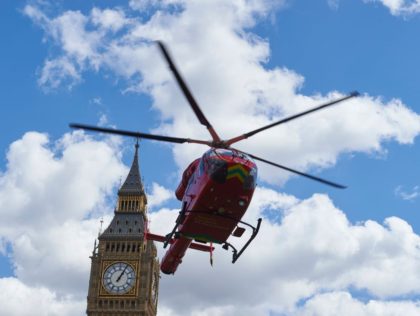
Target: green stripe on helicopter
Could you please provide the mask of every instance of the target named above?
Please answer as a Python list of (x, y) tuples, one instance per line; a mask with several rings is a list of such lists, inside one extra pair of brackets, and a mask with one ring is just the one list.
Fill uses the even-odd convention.
[(243, 183), (248, 175), (249, 175), (249, 173), (242, 165), (238, 164), (231, 166), (228, 169), (227, 177), (228, 181), (230, 179), (236, 178)]

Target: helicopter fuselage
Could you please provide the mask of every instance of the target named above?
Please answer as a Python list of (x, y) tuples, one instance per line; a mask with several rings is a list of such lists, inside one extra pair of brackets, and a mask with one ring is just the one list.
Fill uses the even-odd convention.
[(223, 244), (233, 232), (250, 204), (256, 184), (257, 172), (257, 167), (250, 157), (233, 149), (218, 149), (212, 148), (199, 159), (195, 160), (184, 172), (183, 178), (176, 192), (177, 197), (182, 200), (182, 209), (177, 220), (177, 229), (173, 242), (161, 262), (161, 271), (167, 274), (173, 274), (181, 262), (182, 258), (192, 242)]

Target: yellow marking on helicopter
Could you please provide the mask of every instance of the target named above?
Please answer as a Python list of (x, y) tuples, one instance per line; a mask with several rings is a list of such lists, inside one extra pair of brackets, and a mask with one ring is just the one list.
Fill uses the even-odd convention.
[(249, 171), (246, 169), (240, 164), (235, 164), (237, 165), (230, 166), (228, 169), (227, 176), (227, 180), (231, 179), (236, 178), (243, 183), (248, 175), (249, 175)]

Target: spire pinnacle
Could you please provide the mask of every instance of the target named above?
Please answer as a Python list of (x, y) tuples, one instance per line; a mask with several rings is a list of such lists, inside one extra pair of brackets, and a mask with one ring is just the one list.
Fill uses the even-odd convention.
[(120, 195), (144, 195), (144, 189), (140, 174), (139, 168), (138, 155), (139, 143), (138, 138), (135, 147), (135, 152), (132, 164), (128, 175), (125, 181), (121, 187), (118, 193)]

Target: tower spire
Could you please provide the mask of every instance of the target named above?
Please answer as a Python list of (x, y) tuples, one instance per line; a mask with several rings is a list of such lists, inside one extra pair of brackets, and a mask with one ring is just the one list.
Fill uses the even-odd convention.
[(125, 181), (121, 187), (118, 193), (119, 196), (126, 195), (144, 195), (144, 187), (141, 178), (139, 168), (138, 155), (139, 143), (138, 138), (135, 147), (135, 152), (132, 164), (128, 175)]
[(118, 204), (116, 211), (123, 212), (140, 212), (144, 214), (146, 209), (147, 200), (143, 184), (141, 178), (139, 167), (139, 140), (137, 139), (135, 146), (135, 151), (133, 161), (129, 172), (126, 179), (121, 187), (118, 192)]

